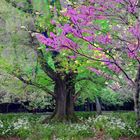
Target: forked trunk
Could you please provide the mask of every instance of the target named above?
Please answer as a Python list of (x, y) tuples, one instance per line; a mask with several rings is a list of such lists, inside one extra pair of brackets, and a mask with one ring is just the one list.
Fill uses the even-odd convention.
[(55, 82), (55, 87), (54, 89), (56, 97), (56, 104), (53, 116), (52, 115), (52, 120), (64, 122), (67, 121), (74, 121), (75, 116), (74, 113), (74, 104), (73, 95), (75, 92), (75, 86), (74, 84), (70, 85), (69, 81), (67, 81), (72, 79), (63, 80), (60, 78), (58, 78)]

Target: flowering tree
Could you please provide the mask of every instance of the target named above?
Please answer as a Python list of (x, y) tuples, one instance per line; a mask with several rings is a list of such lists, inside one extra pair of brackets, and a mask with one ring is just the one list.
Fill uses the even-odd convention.
[[(57, 31), (57, 27), (59, 26), (51, 25), (53, 22), (53, 20), (51, 24), (50, 19), (53, 18), (62, 18), (59, 15), (59, 7), (54, 8), (51, 9), (49, 5), (50, 3), (51, 2), (46, 0), (47, 9), (47, 18), (45, 18), (46, 16), (43, 12), (38, 12), (34, 9), (33, 5), (33, 1), (28, 1), (27, 6), (28, 7), (18, 7), (20, 6), (16, 1), (8, 0), (4, 0), (16, 8), (27, 14), (33, 18), (33, 22), (31, 26), (34, 30), (32, 32), (30, 28), (26, 28), (26, 25), (21, 28), (27, 31), (28, 31), (29, 35), (30, 46), (31, 46), (36, 55), (38, 60), (38, 64), (37, 68), (42, 74), (38, 73), (37, 71), (35, 82), (33, 77), (29, 78), (28, 73), (27, 75), (23, 74), (21, 69), (17, 70), (15, 70), (12, 74), (24, 83), (28, 85), (31, 85), (42, 89), (52, 96), (55, 99), (56, 103), (55, 110), (53, 115), (52, 118), (62, 121), (65, 120), (71, 120), (75, 119), (74, 112), (74, 103), (79, 95), (81, 88), (79, 88), (76, 92), (75, 85), (77, 81), (78, 81), (86, 78), (88, 74), (91, 76), (90, 72), (84, 77), (80, 78), (78, 78), (78, 76), (79, 72), (83, 69), (81, 65), (85, 66), (84, 62), (82, 65), (82, 61), (86, 58), (80, 58), (76, 60), (78, 61), (72, 61), (76, 58), (75, 57), (71, 51), (67, 50), (65, 50), (61, 53), (56, 50), (51, 49), (48, 44), (44, 45), (39, 45), (39, 44), (34, 36), (34, 32), (42, 32), (42, 36), (46, 39), (50, 39), (47, 37), (50, 36), (49, 31)], [(54, 84), (54, 88), (48, 89), (49, 85), (47, 82), (46, 78), (50, 77), (50, 81)], [(44, 26), (44, 25), (48, 26), (47, 31)], [(44, 18), (45, 19), (45, 23), (43, 22)], [(53, 9), (55, 12), (57, 13), (53, 13)], [(58, 6), (57, 2), (55, 5)], [(47, 25), (45, 24), (46, 22), (47, 20)], [(61, 19), (64, 20), (64, 18)], [(47, 51), (50, 50), (50, 52)], [(24, 9), (27, 8), (26, 10)]]
[[(140, 81), (140, 58), (139, 54), (140, 46), (140, 0), (89, 0), (84, 2), (80, 6), (74, 5), (68, 7), (62, 11), (62, 15), (66, 17), (66, 21), (62, 23), (55, 22), (57, 21), (51, 21), (62, 31), (57, 34), (50, 32), (50, 37), (46, 39), (45, 37), (39, 34), (36, 35), (39, 41), (46, 45), (51, 46), (46, 50), (54, 50), (60, 52), (64, 50), (71, 50), (76, 54), (72, 57), (76, 59), (80, 55), (94, 61), (98, 61), (104, 68), (104, 66), (108, 68), (119, 76), (119, 75), (124, 74), (126, 80), (129, 85), (135, 88), (134, 97), (135, 110), (137, 117), (138, 123), (140, 119), (139, 110), (139, 103)], [(105, 75), (103, 71), (99, 69), (92, 67), (86, 67), (90, 70), (96, 73), (96, 74), (104, 76)], [(104, 27), (105, 24), (107, 24), (108, 28)], [(83, 41), (83, 44), (78, 42)]]

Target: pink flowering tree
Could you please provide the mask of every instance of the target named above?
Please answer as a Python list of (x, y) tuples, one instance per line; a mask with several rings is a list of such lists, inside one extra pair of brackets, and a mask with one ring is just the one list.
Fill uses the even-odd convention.
[[(61, 31), (64, 24), (60, 25), (59, 23), (67, 23), (68, 18), (61, 15), (60, 17), (60, 13), (61, 5), (60, 7), (57, 0), (53, 5), (48, 0), (44, 1), (47, 6), (45, 11), (47, 11), (46, 13), (37, 11), (34, 8), (34, 2), (39, 5), (39, 3), (44, 3), (43, 1), (29, 1), (27, 4), (27, 9), (25, 10), (26, 7), (19, 7), (18, 3), (14, 1), (10, 0), (4, 0), (8, 3), (17, 8), (23, 12), (30, 15), (33, 20), (30, 27), (28, 28), (21, 27), (29, 32), (29, 39), (30, 45), (36, 54), (39, 66), (39, 70), (43, 71), (44, 75), (42, 73), (41, 75), (45, 80), (42, 80), (42, 78), (38, 78), (39, 80), (31, 80), (32, 78), (27, 77), (29, 75), (23, 76), (22, 71), (18, 73), (14, 72), (13, 75), (26, 84), (29, 85), (35, 86), (44, 90), (54, 98), (55, 102), (55, 109), (51, 119), (59, 121), (75, 121), (74, 106), (75, 102), (85, 87), (87, 90), (87, 85), (83, 84), (80, 88), (76, 88), (77, 83), (81, 86), (80, 80), (90, 80), (90, 82), (97, 84), (95, 78), (93, 81), (93, 75), (95, 76), (96, 74), (88, 70), (92, 66), (96, 66), (92, 61), (88, 61), (87, 58), (77, 56), (77, 54), (66, 47), (66, 41), (72, 45), (76, 47), (77, 43), (66, 37), (64, 39), (57, 37), (62, 33)], [(51, 82), (53, 86), (51, 90), (47, 88), (48, 83), (46, 82), (46, 77), (49, 77)], [(95, 89), (99, 89), (105, 87), (105, 79), (101, 77), (100, 81), (101, 81), (100, 87)], [(42, 32), (42, 35), (37, 33), (37, 37), (44, 45), (40, 44), (34, 36), (34, 32)], [(63, 45), (61, 49), (59, 45), (64, 40)], [(107, 74), (102, 73), (105, 77), (110, 78)], [(78, 43), (84, 43), (81, 39)], [(97, 68), (100, 63), (96, 63)], [(88, 68), (86, 72), (84, 67)], [(96, 91), (94, 92), (92, 89), (92, 93), (98, 92)], [(84, 94), (88, 94), (85, 91)], [(54, 4), (56, 6), (54, 9)], [(68, 24), (66, 24), (66, 29)], [(51, 4), (51, 8), (49, 5)], [(87, 63), (86, 65), (85, 60)], [(98, 84), (99, 86), (99, 79)], [(48, 117), (47, 120), (48, 122)]]
[[(57, 34), (51, 32), (50, 37), (46, 39), (43, 35), (37, 34), (38, 40), (44, 44), (51, 46), (47, 49), (54, 50), (60, 52), (64, 50), (71, 50), (76, 55), (72, 56), (75, 60), (78, 56), (82, 56), (90, 60), (100, 62), (101, 66), (109, 68), (112, 71), (118, 76), (123, 74), (125, 76), (124, 78), (130, 86), (134, 87), (134, 106), (137, 118), (137, 123), (138, 125), (140, 120), (140, 116), (139, 112), (140, 110), (139, 103), (140, 81), (140, 57), (139, 53), (140, 47), (140, 0), (86, 0), (80, 6), (74, 5), (68, 6), (65, 12), (62, 11), (61, 15), (66, 18), (65, 22), (60, 23), (53, 21), (53, 24), (58, 27), (61, 31), (61, 33)], [(91, 67), (86, 67), (91, 71), (96, 73), (96, 74), (104, 76), (105, 75), (103, 71), (97, 68)], [(105, 24), (109, 27), (104, 26)]]

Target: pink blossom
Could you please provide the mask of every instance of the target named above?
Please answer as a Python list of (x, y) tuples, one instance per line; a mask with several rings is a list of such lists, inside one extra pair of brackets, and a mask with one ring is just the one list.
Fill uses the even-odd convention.
[(95, 73), (99, 76), (101, 76), (109, 80), (109, 79), (113, 79), (112, 76), (111, 76), (106, 73), (102, 72), (102, 71), (92, 67), (88, 67), (87, 69)]
[(103, 73), (101, 71), (95, 68), (90, 67), (86, 68), (88, 69), (93, 72), (94, 72), (98, 75), (101, 75)]
[(68, 58), (72, 59), (76, 59), (77, 57), (77, 55), (72, 55), (74, 56), (68, 56)]
[(140, 39), (140, 23), (137, 22), (134, 26), (132, 26), (129, 30), (134, 36)]
[(137, 7), (138, 0), (129, 0), (128, 2), (129, 4), (127, 6), (128, 12), (133, 13), (137, 12), (138, 8)]
[(98, 41), (102, 44), (106, 45), (110, 43), (111, 43), (111, 39), (109, 34), (105, 35), (99, 35), (97, 38)]
[(47, 39), (44, 35), (37, 33), (36, 36), (39, 42), (41, 42), (43, 44), (50, 46), (52, 46), (54, 42), (52, 39), (48, 38)]
[(95, 41), (94, 40), (94, 37), (92, 36), (85, 36), (83, 37), (86, 41), (91, 42)]
[(114, 64), (109, 63), (111, 64), (107, 65), (108, 68), (118, 74), (119, 73), (121, 72), (120, 68)]

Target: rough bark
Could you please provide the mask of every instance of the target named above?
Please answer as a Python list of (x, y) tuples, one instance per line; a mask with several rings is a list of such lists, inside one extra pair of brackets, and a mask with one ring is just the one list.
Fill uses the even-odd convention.
[(55, 86), (54, 91), (56, 95), (56, 103), (55, 114), (53, 118), (54, 118), (59, 121), (65, 121), (66, 117), (66, 86), (63, 80), (59, 78), (58, 78), (55, 83)]
[(74, 102), (72, 92), (71, 92), (67, 94), (66, 105), (66, 110), (67, 118), (68, 120), (73, 119), (75, 118), (73, 118), (74, 116)]
[(75, 121), (76, 118), (74, 112), (74, 102), (75, 88), (75, 77), (77, 75), (71, 72), (66, 76), (66, 81), (67, 95), (66, 109), (67, 119), (73, 121)]
[(56, 98), (56, 106), (53, 114), (51, 118), (52, 120), (59, 121), (63, 121), (61, 122), (68, 121), (75, 121), (76, 119), (74, 112), (74, 100), (73, 96), (75, 93), (75, 83), (73, 82), (74, 78), (72, 75), (68, 74), (67, 76), (67, 73), (63, 79), (61, 78), (63, 77), (57, 76), (57, 80), (55, 82), (55, 86), (54, 90)]

